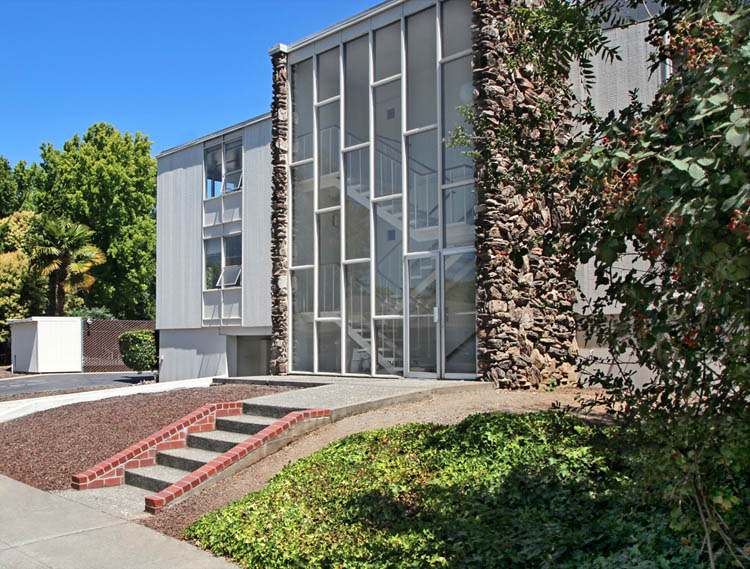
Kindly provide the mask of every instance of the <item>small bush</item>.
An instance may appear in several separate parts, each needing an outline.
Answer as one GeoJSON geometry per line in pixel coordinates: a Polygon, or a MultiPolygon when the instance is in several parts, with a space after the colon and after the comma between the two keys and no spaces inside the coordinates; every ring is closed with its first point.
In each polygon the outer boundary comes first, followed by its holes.
{"type": "Polygon", "coordinates": [[[158,354],[156,344],[155,333],[151,330],[139,330],[124,333],[120,335],[118,339],[120,354],[125,365],[138,372],[154,370],[157,369],[158,361],[158,354]]]}

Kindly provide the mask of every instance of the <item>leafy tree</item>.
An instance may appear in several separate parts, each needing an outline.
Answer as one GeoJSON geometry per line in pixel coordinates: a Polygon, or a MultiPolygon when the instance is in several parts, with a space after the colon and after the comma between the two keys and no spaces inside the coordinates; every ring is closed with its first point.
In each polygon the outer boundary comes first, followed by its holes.
{"type": "Polygon", "coordinates": [[[0,220],[0,251],[7,252],[18,251],[22,251],[28,255],[32,252],[36,235],[36,230],[40,225],[39,221],[40,216],[31,211],[17,211],[7,217],[0,220]]]}
{"type": "Polygon", "coordinates": [[[0,155],[0,217],[4,217],[15,211],[16,191],[16,183],[8,160],[0,155]]]}
{"type": "Polygon", "coordinates": [[[38,276],[33,270],[28,256],[22,251],[13,251],[0,254],[0,353],[6,352],[9,344],[9,328],[6,320],[28,317],[39,313],[44,304],[43,286],[38,276]]]}
{"type": "Polygon", "coordinates": [[[49,278],[48,291],[48,315],[64,316],[68,292],[89,291],[96,279],[90,274],[92,268],[105,262],[106,258],[100,250],[89,242],[94,233],[84,225],[61,219],[49,219],[44,226],[40,241],[34,252],[34,263],[42,275],[49,278]]]}
{"type": "Polygon", "coordinates": [[[123,135],[111,125],[99,123],[90,127],[83,137],[76,135],[59,151],[48,144],[42,144],[41,172],[34,175],[40,185],[33,197],[37,210],[49,215],[65,217],[95,229],[92,242],[107,255],[107,263],[92,270],[96,280],[86,300],[93,305],[105,307],[117,316],[129,318],[152,318],[155,313],[155,232],[156,164],[150,153],[151,142],[141,133],[123,135]]]}
{"type": "Polygon", "coordinates": [[[750,538],[746,515],[750,508],[750,488],[742,476],[750,463],[750,172],[750,40],[750,9],[729,2],[717,1],[707,4],[672,7],[681,10],[679,20],[660,18],[653,24],[654,63],[670,60],[679,63],[675,73],[661,88],[654,103],[646,107],[635,102],[618,116],[611,116],[578,151],[577,175],[579,192],[575,246],[582,260],[593,258],[598,282],[605,296],[591,302],[589,316],[583,321],[588,334],[609,346],[613,361],[624,373],[594,378],[609,390],[604,401],[627,418],[641,423],[646,433],[660,441],[667,453],[657,462],[670,482],[667,492],[678,499],[674,522],[683,523],[690,514],[704,527],[710,564],[715,567],[719,555],[732,556],[739,565],[750,561],[750,538]],[[645,386],[637,387],[621,361],[632,356],[652,376],[645,386]],[[618,303],[622,311],[615,317],[605,315],[606,304],[618,303]],[[632,260],[632,270],[617,269],[632,260]]]}
{"type": "Polygon", "coordinates": [[[5,217],[16,211],[23,209],[28,208],[30,204],[31,194],[37,178],[41,172],[35,164],[29,169],[26,168],[26,161],[21,161],[16,165],[15,169],[11,169],[9,161],[0,155],[0,218],[5,217]]]}
{"type": "Polygon", "coordinates": [[[70,311],[70,316],[76,316],[84,319],[99,320],[116,320],[115,316],[110,313],[106,308],[96,307],[81,306],[75,308],[70,311]]]}

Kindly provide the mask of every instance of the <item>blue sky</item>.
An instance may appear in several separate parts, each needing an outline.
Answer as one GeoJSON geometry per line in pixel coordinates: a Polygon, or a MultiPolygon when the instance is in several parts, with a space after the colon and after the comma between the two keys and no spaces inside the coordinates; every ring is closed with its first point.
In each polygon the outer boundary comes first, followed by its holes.
{"type": "Polygon", "coordinates": [[[379,0],[59,0],[0,0],[0,153],[14,165],[20,160],[39,161],[39,145],[47,141],[59,148],[76,133],[83,134],[92,123],[109,122],[121,131],[146,133],[153,142],[153,154],[268,111],[271,97],[271,73],[268,49],[278,43],[290,43],[375,5],[379,0]]]}

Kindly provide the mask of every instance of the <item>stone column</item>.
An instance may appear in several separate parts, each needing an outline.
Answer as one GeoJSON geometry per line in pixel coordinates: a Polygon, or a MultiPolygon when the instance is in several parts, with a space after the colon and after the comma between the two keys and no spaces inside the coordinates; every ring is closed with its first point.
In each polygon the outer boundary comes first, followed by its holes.
{"type": "Polygon", "coordinates": [[[272,176],[271,225],[271,260],[272,264],[271,295],[272,305],[271,312],[272,334],[270,368],[270,373],[274,375],[286,375],[288,371],[288,235],[288,164],[289,106],[288,71],[286,46],[280,45],[271,50],[273,73],[273,97],[271,107],[272,135],[271,146],[272,176]]]}
{"type": "Polygon", "coordinates": [[[575,265],[558,251],[565,251],[564,239],[558,242],[557,253],[542,245],[542,237],[561,233],[567,211],[562,193],[547,191],[541,199],[533,182],[569,135],[573,124],[569,101],[560,101],[559,92],[551,92],[532,65],[508,65],[506,55],[517,53],[516,48],[523,39],[523,30],[515,29],[508,10],[514,5],[539,6],[536,0],[472,0],[473,20],[473,76],[476,118],[482,127],[474,147],[481,157],[475,164],[477,275],[477,352],[479,377],[503,388],[532,388],[549,382],[564,383],[575,379],[574,359],[577,352],[573,306],[575,299],[575,265]],[[551,118],[539,112],[539,104],[557,103],[560,111],[551,118]],[[529,251],[515,264],[508,253],[517,246],[526,246],[529,251]]]}

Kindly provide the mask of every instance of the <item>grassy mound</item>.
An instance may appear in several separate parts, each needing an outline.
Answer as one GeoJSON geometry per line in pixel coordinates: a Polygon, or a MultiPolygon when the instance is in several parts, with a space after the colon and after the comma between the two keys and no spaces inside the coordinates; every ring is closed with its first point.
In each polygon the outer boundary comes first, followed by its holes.
{"type": "Polygon", "coordinates": [[[455,426],[414,424],[349,436],[282,470],[266,488],[198,519],[186,534],[217,554],[230,557],[248,567],[279,568],[396,568],[436,567],[596,569],[693,569],[700,566],[697,550],[689,539],[671,532],[667,507],[648,499],[653,490],[641,476],[643,459],[625,434],[613,428],[599,429],[559,412],[524,415],[490,414],[472,416],[455,426]]]}

